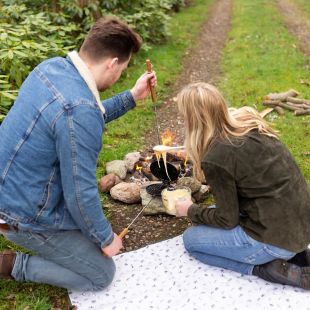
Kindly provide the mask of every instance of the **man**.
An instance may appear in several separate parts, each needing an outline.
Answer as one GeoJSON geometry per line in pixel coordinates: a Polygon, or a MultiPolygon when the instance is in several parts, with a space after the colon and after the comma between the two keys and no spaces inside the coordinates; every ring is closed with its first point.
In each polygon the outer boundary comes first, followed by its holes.
{"type": "Polygon", "coordinates": [[[79,52],[70,52],[66,58],[57,57],[43,62],[32,71],[22,86],[15,103],[0,128],[0,218],[2,222],[0,229],[5,238],[37,254],[33,256],[23,253],[16,253],[6,250],[0,254],[0,278],[13,279],[17,281],[30,281],[49,284],[75,290],[101,290],[111,282],[115,272],[115,266],[111,257],[120,252],[122,241],[113,231],[110,224],[103,214],[98,192],[96,177],[96,165],[102,142],[102,134],[106,123],[119,117],[135,106],[135,101],[146,97],[149,93],[149,81],[153,86],[157,83],[155,73],[145,73],[137,81],[133,88],[105,101],[100,101],[98,90],[103,91],[115,83],[129,63],[132,54],[139,52],[141,41],[139,35],[122,22],[114,18],[99,19],[91,29],[79,52]]]}

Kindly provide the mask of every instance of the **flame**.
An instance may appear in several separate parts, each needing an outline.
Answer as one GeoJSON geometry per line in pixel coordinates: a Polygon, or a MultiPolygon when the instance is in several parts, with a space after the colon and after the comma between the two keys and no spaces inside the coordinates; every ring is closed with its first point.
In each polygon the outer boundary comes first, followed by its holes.
{"type": "Polygon", "coordinates": [[[187,154],[184,162],[184,166],[188,165],[187,164],[188,159],[188,155],[187,154]]]}
{"type": "Polygon", "coordinates": [[[184,160],[187,160],[187,154],[185,150],[183,150],[176,153],[176,155],[180,158],[184,160]]]}
{"type": "Polygon", "coordinates": [[[163,145],[172,146],[174,141],[176,137],[176,134],[169,129],[168,129],[161,135],[162,143],[163,145]]]}
{"type": "Polygon", "coordinates": [[[138,171],[140,173],[143,167],[138,165],[136,165],[136,169],[135,167],[136,171],[138,171]]]}
{"type": "Polygon", "coordinates": [[[145,159],[146,162],[148,162],[152,160],[153,156],[146,156],[145,159]]]}

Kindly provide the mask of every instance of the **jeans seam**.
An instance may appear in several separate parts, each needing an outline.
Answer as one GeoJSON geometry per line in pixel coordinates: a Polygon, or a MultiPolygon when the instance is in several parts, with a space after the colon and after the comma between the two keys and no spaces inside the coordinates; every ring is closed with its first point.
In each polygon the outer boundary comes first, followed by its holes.
{"type": "Polygon", "coordinates": [[[292,253],[292,255],[281,255],[275,252],[268,248],[268,246],[265,246],[264,248],[265,252],[272,256],[276,258],[288,259],[294,256],[295,253],[292,253]]]}
{"type": "Polygon", "coordinates": [[[260,248],[254,253],[252,253],[252,254],[245,257],[244,256],[244,261],[245,259],[246,263],[251,264],[255,264],[255,261],[257,257],[261,254],[265,253],[265,249],[264,249],[265,247],[261,248],[260,248]]]}
{"type": "Polygon", "coordinates": [[[244,244],[241,239],[239,235],[236,231],[236,229],[234,229],[234,236],[237,242],[241,245],[243,245],[244,244]]]}

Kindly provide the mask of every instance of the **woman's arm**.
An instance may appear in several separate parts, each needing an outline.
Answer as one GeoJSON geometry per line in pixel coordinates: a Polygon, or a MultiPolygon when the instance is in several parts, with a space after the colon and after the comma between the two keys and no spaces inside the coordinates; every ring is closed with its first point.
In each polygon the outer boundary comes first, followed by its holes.
{"type": "Polygon", "coordinates": [[[206,207],[201,207],[195,204],[191,205],[188,210],[188,216],[193,222],[205,224],[216,227],[231,229],[239,224],[239,207],[237,191],[235,180],[233,176],[223,168],[217,165],[210,163],[203,163],[202,165],[207,182],[211,186],[216,202],[216,208],[210,209],[206,207]]]}

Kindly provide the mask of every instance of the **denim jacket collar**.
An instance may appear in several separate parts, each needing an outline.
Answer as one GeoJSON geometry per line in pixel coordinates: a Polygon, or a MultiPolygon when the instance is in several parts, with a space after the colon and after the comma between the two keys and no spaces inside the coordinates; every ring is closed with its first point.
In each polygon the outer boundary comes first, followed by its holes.
{"type": "Polygon", "coordinates": [[[73,64],[84,80],[93,94],[102,113],[105,114],[106,111],[101,102],[98,90],[93,76],[91,72],[88,68],[84,61],[82,60],[76,51],[73,51],[68,53],[68,55],[70,58],[73,64]]]}

